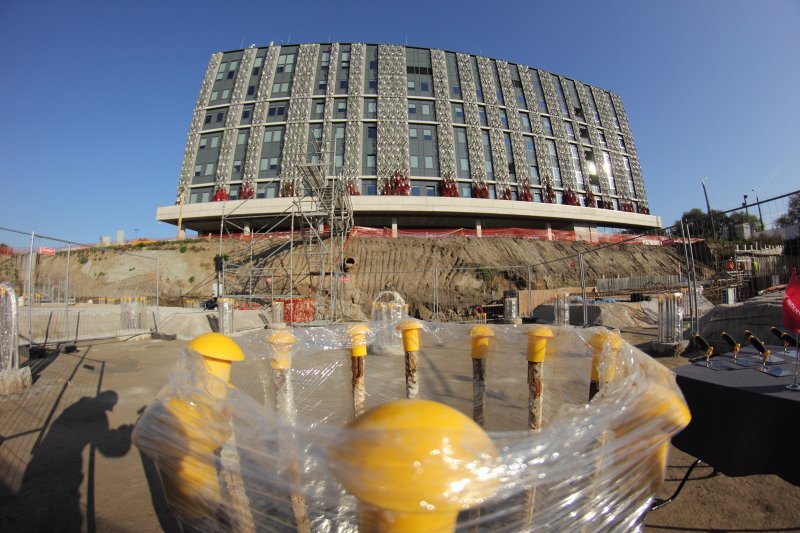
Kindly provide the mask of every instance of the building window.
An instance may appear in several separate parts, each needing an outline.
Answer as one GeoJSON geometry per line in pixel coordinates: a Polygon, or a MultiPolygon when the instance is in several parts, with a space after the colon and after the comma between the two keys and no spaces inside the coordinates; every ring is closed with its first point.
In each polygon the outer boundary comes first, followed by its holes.
{"type": "Polygon", "coordinates": [[[501,105],[505,105],[505,104],[498,72],[497,66],[495,61],[491,61],[491,66],[493,75],[497,101],[501,105]]]}
{"type": "Polygon", "coordinates": [[[272,96],[284,96],[288,94],[289,84],[287,81],[282,83],[274,83],[272,90],[272,96]]]}
{"type": "Polygon", "coordinates": [[[484,102],[484,94],[482,85],[479,73],[479,69],[477,65],[477,58],[473,56],[470,59],[472,69],[473,77],[476,89],[476,95],[478,102],[484,102]]]}
{"type": "Polygon", "coordinates": [[[255,94],[256,86],[254,85],[250,85],[248,88],[247,92],[247,96],[252,96],[255,94]]]}
{"type": "Polygon", "coordinates": [[[606,93],[606,97],[611,110],[615,128],[618,132],[621,130],[619,119],[617,112],[610,94],[606,93]]]}
{"type": "Polygon", "coordinates": [[[241,131],[238,135],[237,141],[237,145],[244,145],[247,139],[247,133],[241,131]]]}
{"type": "Polygon", "coordinates": [[[501,124],[502,128],[507,129],[508,129],[508,119],[506,111],[504,109],[500,109],[499,112],[501,124]]]}
{"type": "Polygon", "coordinates": [[[574,173],[575,173],[576,181],[578,190],[585,190],[584,177],[580,161],[578,149],[576,145],[570,144],[570,149],[574,173]]]}
{"type": "Polygon", "coordinates": [[[465,122],[463,105],[459,104],[452,104],[452,113],[453,119],[452,119],[454,123],[459,123],[463,124],[465,122]]]}
{"type": "Polygon", "coordinates": [[[569,114],[568,107],[566,101],[564,92],[560,82],[560,79],[556,76],[552,76],[552,81],[556,91],[560,105],[562,115],[568,118],[569,114]]]}
{"type": "Polygon", "coordinates": [[[466,179],[470,177],[470,170],[467,139],[466,129],[461,127],[455,127],[454,130],[455,150],[457,163],[456,174],[458,178],[466,179]]]}
{"type": "Polygon", "coordinates": [[[636,198],[638,196],[632,171],[629,158],[627,157],[623,157],[623,163],[625,168],[628,185],[631,197],[636,198]]]}
{"type": "Polygon", "coordinates": [[[320,100],[315,100],[312,104],[311,116],[311,120],[322,120],[324,117],[324,101],[320,100]]]}
{"type": "Polygon", "coordinates": [[[528,161],[532,183],[538,185],[540,184],[540,177],[537,159],[536,156],[536,150],[533,138],[525,136],[527,162],[528,161]]]}
{"type": "Polygon", "coordinates": [[[604,151],[603,154],[603,164],[604,168],[607,178],[609,189],[612,194],[617,194],[616,180],[613,174],[613,169],[609,153],[604,151]]]}
{"type": "Polygon", "coordinates": [[[596,125],[601,126],[601,121],[596,102],[593,92],[591,88],[587,86],[586,91],[589,97],[589,102],[592,109],[594,120],[596,125]]]}
{"type": "Polygon", "coordinates": [[[287,54],[279,56],[277,66],[276,73],[288,73],[292,72],[293,68],[294,58],[295,58],[294,54],[287,54]]]}
{"type": "Polygon", "coordinates": [[[552,124],[550,118],[546,117],[542,117],[542,122],[544,130],[545,135],[553,137],[553,133],[552,124]]]}
{"type": "Polygon", "coordinates": [[[259,167],[259,178],[278,177],[279,171],[281,152],[281,143],[283,135],[283,126],[278,126],[265,129],[261,156],[262,156],[259,167]]]}
{"type": "Polygon", "coordinates": [[[576,86],[574,80],[566,80],[567,87],[569,94],[573,112],[577,118],[581,121],[585,121],[583,109],[579,98],[577,92],[576,86]]]}
{"type": "Polygon", "coordinates": [[[216,80],[222,80],[227,66],[227,62],[223,62],[218,66],[218,71],[216,76],[216,80]]]}
{"type": "Polygon", "coordinates": [[[486,180],[495,180],[492,161],[492,154],[491,150],[489,132],[487,131],[482,131],[482,138],[484,150],[484,154],[486,163],[485,167],[486,175],[486,180]]]}
{"type": "Polygon", "coordinates": [[[506,156],[508,168],[509,178],[510,182],[516,182],[516,176],[511,139],[511,138],[509,133],[504,133],[504,139],[506,156]]]}
{"type": "Polygon", "coordinates": [[[334,118],[341,119],[346,118],[347,109],[347,105],[346,100],[342,99],[337,99],[336,104],[334,118]]]}
{"type": "Polygon", "coordinates": [[[564,123],[568,140],[572,141],[576,140],[574,128],[571,122],[567,121],[564,122],[564,123]]]}
{"type": "MultiPolygon", "coordinates": [[[[525,109],[527,108],[527,104],[524,95],[521,82],[519,79],[513,79],[512,82],[516,98],[518,108],[525,109]]],[[[511,68],[512,75],[517,76],[517,71],[515,68],[511,68]]]]}
{"type": "Polygon", "coordinates": [[[532,129],[530,120],[530,116],[524,112],[520,112],[519,114],[522,127],[523,131],[526,132],[531,133],[532,129]]]}
{"type": "Polygon", "coordinates": [[[488,126],[486,111],[484,106],[479,106],[478,111],[479,109],[479,113],[480,123],[483,126],[488,126]]]}
{"type": "Polygon", "coordinates": [[[434,126],[411,124],[409,126],[409,164],[412,176],[438,176],[438,146],[436,140],[436,131],[434,126]]]}
{"type": "Polygon", "coordinates": [[[548,153],[550,162],[551,171],[553,178],[554,185],[557,187],[562,187],[562,182],[560,170],[560,166],[558,160],[555,142],[551,140],[547,140],[548,153]]]}
{"type": "Polygon", "coordinates": [[[286,111],[286,105],[285,101],[280,103],[274,103],[269,105],[267,116],[267,122],[278,122],[283,121],[286,111]]]}
{"type": "Polygon", "coordinates": [[[600,144],[602,148],[607,148],[607,143],[605,135],[603,131],[599,131],[598,134],[599,134],[600,144]]]}
{"type": "Polygon", "coordinates": [[[591,145],[591,141],[589,133],[588,127],[583,125],[579,125],[579,133],[582,144],[591,145]]]}
{"type": "Polygon", "coordinates": [[[373,119],[377,118],[377,99],[364,99],[364,118],[369,119],[373,119]]]}
{"type": "Polygon", "coordinates": [[[534,88],[537,95],[539,111],[542,113],[548,113],[548,110],[544,93],[539,74],[537,70],[530,70],[531,78],[533,82],[534,88]]]}
{"type": "Polygon", "coordinates": [[[623,137],[621,136],[619,136],[619,142],[620,148],[622,152],[627,152],[627,149],[625,141],[623,137]]]}

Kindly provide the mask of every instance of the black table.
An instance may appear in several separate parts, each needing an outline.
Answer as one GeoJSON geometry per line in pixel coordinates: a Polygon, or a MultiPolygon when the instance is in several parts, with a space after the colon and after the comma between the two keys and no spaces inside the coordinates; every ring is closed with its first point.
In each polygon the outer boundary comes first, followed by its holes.
{"type": "Polygon", "coordinates": [[[780,365],[793,371],[791,376],[777,378],[750,368],[716,371],[696,365],[688,365],[675,369],[677,382],[685,397],[692,415],[691,423],[671,440],[675,447],[703,461],[728,476],[743,476],[755,474],[774,474],[793,484],[800,486],[800,393],[787,390],[785,386],[793,381],[794,362],[780,365]]]}

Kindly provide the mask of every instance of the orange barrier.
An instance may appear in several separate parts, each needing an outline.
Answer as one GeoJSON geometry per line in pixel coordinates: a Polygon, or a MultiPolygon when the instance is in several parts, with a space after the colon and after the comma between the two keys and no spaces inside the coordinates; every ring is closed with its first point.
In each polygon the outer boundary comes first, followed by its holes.
{"type": "MultiPolygon", "coordinates": [[[[570,230],[555,230],[520,228],[483,228],[481,234],[486,237],[501,236],[522,238],[538,240],[567,241],[583,241],[587,240],[570,230]]],[[[667,246],[681,242],[681,239],[676,239],[664,236],[621,234],[593,233],[591,242],[603,244],[617,244],[624,243],[663,246],[667,246]]],[[[397,237],[444,238],[454,236],[477,237],[477,231],[473,229],[443,229],[430,228],[426,229],[397,229],[397,237]]],[[[390,228],[375,228],[356,226],[351,230],[351,236],[376,237],[392,237],[392,232],[390,228]]],[[[692,238],[691,243],[702,241],[704,239],[692,238]]]]}

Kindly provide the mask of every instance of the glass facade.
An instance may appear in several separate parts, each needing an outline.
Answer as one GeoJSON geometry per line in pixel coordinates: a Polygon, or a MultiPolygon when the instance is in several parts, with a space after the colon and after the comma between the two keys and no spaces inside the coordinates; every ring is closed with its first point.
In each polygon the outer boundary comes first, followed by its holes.
{"type": "Polygon", "coordinates": [[[620,192],[646,206],[646,198],[638,159],[620,100],[606,91],[537,69],[454,52],[384,45],[331,43],[266,47],[215,54],[201,99],[187,151],[193,154],[182,169],[181,182],[190,188],[188,202],[209,202],[221,183],[232,193],[249,184],[260,198],[273,198],[293,189],[280,186],[298,175],[291,170],[296,163],[326,163],[323,173],[354,180],[355,189],[366,195],[380,194],[389,167],[405,159],[413,193],[425,196],[438,195],[443,174],[452,174],[459,197],[473,197],[473,185],[486,186],[490,199],[499,196],[541,202],[548,200],[543,187],[550,183],[558,199],[568,189],[598,193],[621,200],[616,181],[622,179],[620,192]],[[391,108],[396,102],[406,108],[405,117],[397,114],[401,108],[391,108]],[[379,139],[379,132],[390,132],[390,137],[379,139]],[[387,47],[392,49],[393,57],[384,53],[387,47]]]}

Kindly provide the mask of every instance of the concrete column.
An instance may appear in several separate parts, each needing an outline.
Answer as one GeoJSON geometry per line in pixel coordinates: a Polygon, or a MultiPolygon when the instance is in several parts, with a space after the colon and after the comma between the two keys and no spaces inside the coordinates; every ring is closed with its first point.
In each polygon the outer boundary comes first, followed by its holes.
{"type": "Polygon", "coordinates": [[[551,224],[549,223],[546,224],[547,235],[547,239],[548,241],[552,241],[553,239],[551,224]]]}
{"type": "Polygon", "coordinates": [[[392,238],[397,238],[398,234],[397,218],[393,217],[391,222],[392,226],[392,238]]]}
{"type": "Polygon", "coordinates": [[[479,238],[483,237],[482,236],[482,224],[480,219],[476,219],[475,222],[476,236],[479,238]]]}
{"type": "Polygon", "coordinates": [[[249,225],[245,225],[243,229],[243,231],[244,235],[249,236],[251,232],[251,229],[249,225]]]}

